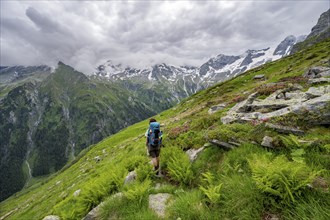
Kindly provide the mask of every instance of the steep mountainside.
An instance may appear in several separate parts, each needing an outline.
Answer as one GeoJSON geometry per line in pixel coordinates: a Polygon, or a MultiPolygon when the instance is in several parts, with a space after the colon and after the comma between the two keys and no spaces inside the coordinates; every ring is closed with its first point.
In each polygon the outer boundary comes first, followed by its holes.
{"type": "Polygon", "coordinates": [[[4,219],[42,219],[50,214],[62,219],[82,219],[90,211],[103,202],[99,207],[89,214],[87,219],[97,215],[99,219],[269,219],[329,219],[330,199],[329,189],[330,179],[329,122],[323,123],[330,111],[329,53],[330,38],[298,53],[248,71],[230,80],[216,85],[193,95],[176,106],[155,116],[162,124],[164,148],[161,153],[161,167],[164,178],[155,177],[145,151],[145,142],[144,133],[148,124],[146,120],[129,127],[85,150],[65,168],[46,179],[42,180],[0,203],[0,216],[4,219]],[[125,179],[126,174],[130,174],[130,179],[125,179]]]}
{"type": "Polygon", "coordinates": [[[295,45],[293,47],[290,53],[291,54],[295,53],[307,47],[312,46],[317,43],[322,41],[330,37],[330,10],[329,8],[326,12],[322,13],[316,25],[311,29],[311,33],[307,36],[306,40],[295,45]]]}
{"type": "Polygon", "coordinates": [[[51,68],[47,66],[26,66],[28,67],[20,66],[14,66],[10,67],[4,66],[0,66],[0,99],[1,99],[12,89],[17,86],[22,85],[25,83],[30,82],[35,83],[39,82],[43,80],[49,76],[51,72],[51,68]]]}
{"type": "MultiPolygon", "coordinates": [[[[24,80],[8,79],[13,87],[3,98],[0,102],[0,157],[1,161],[0,168],[2,175],[0,182],[2,200],[21,189],[32,177],[49,174],[62,168],[68,161],[73,159],[83,149],[92,144],[96,143],[105,137],[116,132],[129,125],[146,118],[172,106],[177,100],[167,96],[161,92],[152,90],[148,88],[127,82],[105,82],[94,79],[89,79],[85,75],[60,62],[54,73],[46,72],[39,73],[40,68],[44,71],[46,67],[36,67],[33,71],[25,70],[26,74],[23,74],[24,80]],[[43,77],[38,81],[27,78],[39,76],[41,73],[43,77]],[[45,75],[49,76],[45,80],[45,75]]],[[[23,69],[17,66],[16,70],[23,69]]],[[[7,74],[2,71],[2,75],[7,74]]]]}

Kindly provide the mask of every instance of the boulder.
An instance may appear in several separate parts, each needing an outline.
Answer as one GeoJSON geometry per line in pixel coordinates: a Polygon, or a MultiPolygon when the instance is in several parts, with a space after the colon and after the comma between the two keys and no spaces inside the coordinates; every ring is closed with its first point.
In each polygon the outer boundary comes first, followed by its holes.
{"type": "Polygon", "coordinates": [[[130,171],[132,172],[129,172],[124,181],[124,185],[126,184],[133,183],[131,182],[135,181],[136,177],[137,177],[137,173],[134,171],[130,171]]]}
{"type": "Polygon", "coordinates": [[[104,204],[102,203],[100,204],[91,210],[82,220],[96,220],[98,218],[100,207],[104,204]]]}
{"type": "Polygon", "coordinates": [[[77,189],[79,190],[76,190],[73,194],[74,197],[76,197],[80,195],[81,189],[77,189]]]}
{"type": "Polygon", "coordinates": [[[274,148],[273,143],[273,138],[268,136],[265,136],[262,141],[261,145],[265,147],[272,148],[274,148]]]}
{"type": "Polygon", "coordinates": [[[96,156],[95,158],[94,156],[94,160],[97,162],[101,161],[101,157],[100,156],[96,156]]]}
{"type": "Polygon", "coordinates": [[[294,128],[286,126],[271,124],[272,123],[267,123],[264,125],[268,128],[274,129],[275,130],[280,133],[290,134],[291,132],[291,134],[300,135],[304,135],[305,133],[304,131],[294,128]]]}
{"type": "Polygon", "coordinates": [[[188,156],[191,162],[192,162],[197,159],[198,154],[205,149],[203,148],[205,147],[202,147],[198,149],[190,149],[186,151],[186,153],[188,156]]]}
{"type": "Polygon", "coordinates": [[[326,85],[328,86],[318,87],[310,87],[306,93],[305,93],[307,97],[307,99],[311,99],[314,98],[319,97],[325,94],[330,93],[330,85],[326,85]]]}
{"type": "Polygon", "coordinates": [[[226,104],[218,104],[220,105],[213,106],[207,111],[209,112],[207,113],[212,114],[216,112],[225,108],[226,106],[226,104]]]}
{"type": "Polygon", "coordinates": [[[155,211],[158,216],[162,218],[166,217],[165,216],[165,212],[169,198],[171,197],[171,194],[165,193],[160,193],[156,194],[153,194],[149,195],[149,208],[155,211]]]}
{"type": "Polygon", "coordinates": [[[330,74],[330,68],[324,67],[311,67],[310,69],[306,71],[303,75],[304,77],[313,79],[315,78],[319,78],[323,76],[323,77],[325,76],[329,76],[330,74]]]}
{"type": "Polygon", "coordinates": [[[330,78],[322,78],[324,77],[320,78],[310,79],[308,81],[309,84],[319,84],[326,83],[330,83],[330,78]]]}
{"type": "MultiPolygon", "coordinates": [[[[100,209],[104,204],[102,201],[101,203],[90,211],[82,220],[93,220],[100,219],[99,217],[99,213],[100,209]]],[[[111,196],[111,199],[121,199],[123,197],[123,193],[121,192],[119,192],[111,196]]]]}
{"type": "Polygon", "coordinates": [[[264,79],[265,77],[265,75],[263,74],[259,74],[261,75],[256,75],[252,78],[255,79],[264,79]]]}
{"type": "Polygon", "coordinates": [[[228,143],[220,141],[218,140],[214,139],[208,142],[210,142],[210,143],[217,146],[222,148],[226,150],[231,150],[235,148],[234,146],[228,143]]]}
{"type": "Polygon", "coordinates": [[[60,217],[55,215],[51,215],[44,217],[43,220],[60,220],[60,217]]]}

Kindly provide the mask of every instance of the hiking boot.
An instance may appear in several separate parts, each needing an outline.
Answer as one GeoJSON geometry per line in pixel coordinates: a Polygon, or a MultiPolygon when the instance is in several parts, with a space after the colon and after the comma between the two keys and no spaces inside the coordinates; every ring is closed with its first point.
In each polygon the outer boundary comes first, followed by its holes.
{"type": "Polygon", "coordinates": [[[165,176],[160,172],[159,171],[156,175],[156,177],[161,178],[165,176]]]}

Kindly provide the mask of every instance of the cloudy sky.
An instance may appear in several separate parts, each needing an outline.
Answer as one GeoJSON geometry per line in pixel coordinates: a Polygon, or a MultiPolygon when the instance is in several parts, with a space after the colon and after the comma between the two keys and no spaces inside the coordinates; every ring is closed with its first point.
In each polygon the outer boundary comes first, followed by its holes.
{"type": "Polygon", "coordinates": [[[279,0],[275,1],[173,1],[88,1],[7,1],[1,0],[1,35],[0,39],[1,47],[1,65],[33,65],[44,64],[55,66],[58,61],[62,61],[85,73],[90,73],[98,65],[109,59],[135,67],[143,67],[163,62],[175,65],[200,65],[208,59],[221,53],[229,55],[236,55],[241,54],[248,49],[260,49],[279,44],[286,36],[308,34],[317,21],[321,13],[330,8],[328,0],[292,1],[279,0]]]}

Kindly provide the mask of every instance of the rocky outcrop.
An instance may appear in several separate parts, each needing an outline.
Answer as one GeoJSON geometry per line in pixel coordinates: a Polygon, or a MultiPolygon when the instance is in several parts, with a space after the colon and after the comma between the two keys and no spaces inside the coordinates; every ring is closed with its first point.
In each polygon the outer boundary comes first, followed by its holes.
{"type": "Polygon", "coordinates": [[[234,146],[228,143],[220,141],[218,140],[214,139],[208,142],[210,142],[210,143],[217,146],[222,148],[226,150],[231,150],[235,148],[234,146]]]}
{"type": "Polygon", "coordinates": [[[310,78],[318,78],[330,76],[330,68],[324,67],[313,67],[309,69],[303,74],[303,77],[310,78]]]}
{"type": "Polygon", "coordinates": [[[135,181],[136,177],[137,177],[137,173],[134,171],[130,171],[132,172],[129,172],[124,181],[124,185],[126,184],[133,183],[131,182],[135,181]]]}
{"type": "Polygon", "coordinates": [[[162,218],[166,217],[165,216],[165,211],[169,200],[171,196],[171,194],[165,193],[160,193],[156,194],[153,194],[149,195],[149,208],[155,211],[158,216],[162,218]]]}
{"type": "Polygon", "coordinates": [[[330,14],[330,8],[329,10],[321,14],[321,15],[316,25],[312,28],[311,32],[303,42],[298,43],[294,45],[293,46],[291,51],[290,54],[293,54],[297,52],[305,49],[322,41],[330,37],[330,20],[329,22],[330,14]]]}
{"type": "Polygon", "coordinates": [[[213,114],[225,108],[226,106],[226,104],[222,103],[223,104],[216,105],[211,107],[208,111],[209,114],[213,114]]]}
{"type": "Polygon", "coordinates": [[[58,216],[52,215],[50,215],[45,217],[44,216],[43,220],[59,220],[62,219],[58,216]]]}
{"type": "Polygon", "coordinates": [[[196,160],[199,153],[203,151],[204,149],[204,147],[202,147],[198,149],[190,149],[186,151],[186,153],[188,156],[190,161],[192,162],[196,160]]]}
{"type": "Polygon", "coordinates": [[[273,148],[273,138],[268,136],[265,136],[262,141],[261,146],[268,147],[269,148],[273,148]]]}
{"type": "Polygon", "coordinates": [[[319,114],[322,121],[327,118],[326,113],[321,111],[321,109],[325,108],[330,101],[330,85],[325,85],[327,86],[313,87],[309,88],[307,92],[299,91],[286,92],[285,96],[281,97],[277,96],[284,91],[283,90],[279,90],[275,92],[263,100],[257,99],[258,95],[257,93],[253,93],[245,100],[241,102],[236,104],[233,108],[228,111],[227,115],[221,118],[221,121],[225,124],[236,122],[244,122],[254,120],[266,120],[270,118],[285,115],[290,113],[303,114],[307,112],[319,114]]]}
{"type": "Polygon", "coordinates": [[[330,9],[327,10],[327,11],[321,14],[319,19],[318,20],[317,24],[312,28],[311,32],[307,37],[307,39],[318,36],[319,35],[324,32],[329,31],[330,25],[330,9]]]}
{"type": "Polygon", "coordinates": [[[102,202],[101,204],[100,204],[96,207],[91,210],[82,220],[96,220],[99,214],[99,211],[100,209],[103,204],[102,202]]]}
{"type": "Polygon", "coordinates": [[[261,80],[259,79],[265,79],[265,75],[263,74],[259,74],[261,75],[256,75],[252,78],[255,79],[261,80]]]}
{"type": "Polygon", "coordinates": [[[279,133],[291,134],[300,135],[304,135],[305,133],[305,132],[299,129],[294,128],[286,126],[271,124],[272,123],[267,123],[264,125],[268,128],[274,129],[275,130],[279,133]]]}

